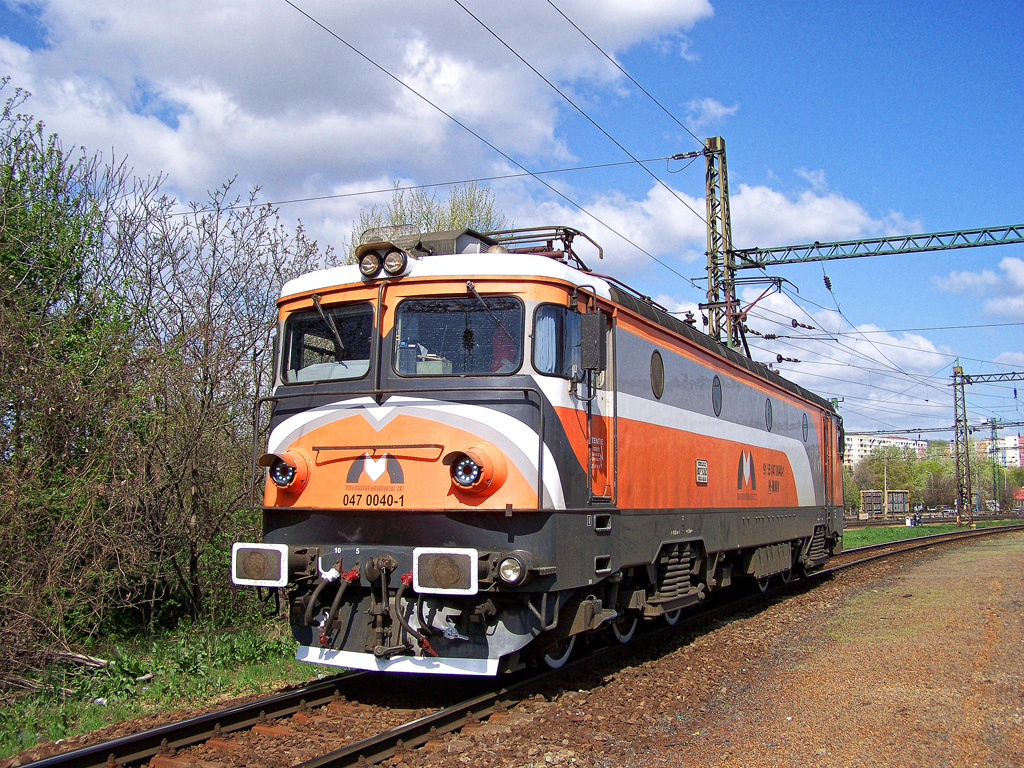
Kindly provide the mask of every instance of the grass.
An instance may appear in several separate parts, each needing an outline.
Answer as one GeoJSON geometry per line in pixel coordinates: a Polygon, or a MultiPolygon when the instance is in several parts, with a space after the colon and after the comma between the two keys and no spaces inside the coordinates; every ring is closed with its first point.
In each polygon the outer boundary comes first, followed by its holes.
{"type": "MultiPolygon", "coordinates": [[[[897,541],[963,530],[963,526],[958,527],[955,523],[929,523],[924,525],[909,527],[904,525],[882,526],[866,526],[862,528],[845,529],[843,535],[843,543],[844,549],[848,549],[893,541],[897,541]]],[[[990,520],[977,522],[978,527],[989,527],[1010,524],[1018,524],[1021,520],[998,521],[990,520]]]]}
{"type": "Polygon", "coordinates": [[[266,626],[234,632],[193,627],[150,643],[111,648],[102,655],[113,663],[102,669],[65,668],[48,670],[39,690],[26,695],[5,697],[0,703],[0,760],[42,742],[57,740],[147,714],[203,705],[237,696],[268,692],[285,684],[305,682],[316,676],[317,668],[294,660],[295,641],[278,633],[266,634],[266,626]]]}

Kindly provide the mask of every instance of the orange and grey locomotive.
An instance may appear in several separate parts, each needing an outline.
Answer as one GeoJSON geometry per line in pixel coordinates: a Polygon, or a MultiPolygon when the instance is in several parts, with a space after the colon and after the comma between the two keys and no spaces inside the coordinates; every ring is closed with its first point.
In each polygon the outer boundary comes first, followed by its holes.
{"type": "Polygon", "coordinates": [[[830,403],[726,347],[617,281],[588,270],[573,245],[588,237],[568,227],[481,233],[470,231],[378,234],[356,249],[357,264],[312,272],[286,283],[280,301],[268,446],[257,462],[266,469],[262,543],[235,543],[231,556],[234,583],[284,591],[301,660],[367,670],[492,675],[538,661],[557,667],[567,659],[578,636],[602,631],[627,642],[640,619],[678,620],[681,611],[736,580],[760,584],[818,567],[842,547],[842,424],[830,403]]]}

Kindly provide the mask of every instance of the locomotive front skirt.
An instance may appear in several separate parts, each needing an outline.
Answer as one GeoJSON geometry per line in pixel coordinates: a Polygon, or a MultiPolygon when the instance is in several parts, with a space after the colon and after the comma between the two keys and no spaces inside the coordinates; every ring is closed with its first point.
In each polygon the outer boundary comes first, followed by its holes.
{"type": "Polygon", "coordinates": [[[280,301],[268,446],[255,457],[266,470],[262,542],[233,545],[232,581],[285,595],[301,660],[364,670],[490,675],[537,663],[564,664],[578,635],[605,631],[627,641],[639,619],[662,617],[671,622],[710,592],[740,579],[759,585],[818,567],[842,547],[842,423],[828,402],[726,347],[621,284],[589,271],[573,250],[573,240],[584,234],[564,227],[481,234],[468,230],[372,239],[357,250],[358,264],[309,273],[285,284],[280,301]]]}

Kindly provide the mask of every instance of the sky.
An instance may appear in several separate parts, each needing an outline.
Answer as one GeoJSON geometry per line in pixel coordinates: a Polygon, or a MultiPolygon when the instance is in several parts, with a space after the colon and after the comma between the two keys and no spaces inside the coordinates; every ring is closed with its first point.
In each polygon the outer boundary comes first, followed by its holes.
{"type": "MultiPolygon", "coordinates": [[[[185,205],[234,178],[239,194],[258,186],[260,201],[280,202],[281,217],[344,253],[360,210],[387,202],[394,186],[426,185],[485,178],[499,208],[516,227],[562,224],[581,229],[603,245],[604,261],[581,248],[590,267],[625,281],[674,312],[699,311],[705,285],[704,161],[668,161],[673,154],[697,150],[708,135],[726,139],[734,246],[741,248],[1024,224],[1024,6],[1017,0],[968,3],[937,0],[750,3],[712,0],[438,0],[288,1],[0,0],[0,76],[32,94],[25,107],[70,146],[127,158],[138,176],[165,175],[164,189],[185,205]],[[523,173],[613,165],[541,175],[547,185],[523,173]]],[[[775,341],[751,336],[752,356],[825,397],[837,399],[848,431],[937,429],[953,424],[952,367],[958,358],[967,375],[1024,371],[1024,244],[781,266],[768,271],[787,282],[750,308],[748,326],[775,341]]],[[[967,387],[969,421],[1024,421],[1023,381],[967,387]]],[[[743,285],[739,297],[752,303],[768,286],[743,285]]]]}

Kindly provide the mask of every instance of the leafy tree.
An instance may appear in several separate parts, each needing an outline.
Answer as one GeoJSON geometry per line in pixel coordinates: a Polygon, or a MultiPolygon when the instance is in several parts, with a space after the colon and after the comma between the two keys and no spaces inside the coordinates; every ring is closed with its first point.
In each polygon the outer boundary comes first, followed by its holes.
{"type": "Polygon", "coordinates": [[[854,469],[854,480],[861,489],[881,489],[886,486],[891,489],[909,490],[916,487],[914,480],[914,465],[916,461],[916,453],[911,449],[889,446],[877,449],[859,463],[854,469]]]}
{"type": "MultiPolygon", "coordinates": [[[[119,296],[89,278],[102,237],[103,205],[98,158],[65,150],[56,136],[46,134],[42,124],[19,112],[28,95],[17,89],[6,98],[0,118],[0,450],[7,468],[0,482],[0,677],[10,678],[10,671],[47,654],[42,648],[66,647],[68,633],[88,623],[118,574],[117,525],[108,514],[109,490],[116,480],[115,457],[123,436],[125,412],[118,405],[130,403],[134,378],[129,374],[130,346],[128,317],[119,296]]],[[[0,92],[10,86],[4,78],[0,92]]]]}
{"type": "Polygon", "coordinates": [[[267,386],[270,360],[267,339],[276,319],[275,300],[282,281],[329,259],[301,230],[287,232],[273,209],[255,204],[256,189],[244,197],[234,194],[230,182],[212,193],[206,205],[181,206],[160,192],[161,179],[137,179],[126,165],[66,149],[34,119],[20,112],[28,95],[16,89],[0,114],[0,452],[8,469],[0,479],[0,686],[23,683],[26,676],[101,631],[132,632],[208,612],[229,589],[226,562],[232,539],[258,524],[248,508],[253,438],[252,402],[267,386]]]}

